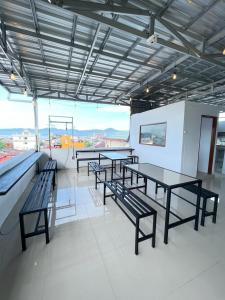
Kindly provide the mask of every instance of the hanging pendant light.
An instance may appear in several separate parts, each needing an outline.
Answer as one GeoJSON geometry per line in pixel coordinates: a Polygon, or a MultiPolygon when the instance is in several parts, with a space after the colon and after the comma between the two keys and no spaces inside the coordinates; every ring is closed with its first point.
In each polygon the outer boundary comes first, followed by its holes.
{"type": "Polygon", "coordinates": [[[27,90],[25,87],[23,94],[25,95],[23,96],[27,96],[28,95],[27,90]]]}
{"type": "Polygon", "coordinates": [[[177,79],[177,74],[176,67],[172,75],[172,79],[175,80],[177,79]]]}
{"type": "Polygon", "coordinates": [[[16,76],[13,71],[12,69],[10,76],[10,79],[14,81],[16,80],[16,76]]]}

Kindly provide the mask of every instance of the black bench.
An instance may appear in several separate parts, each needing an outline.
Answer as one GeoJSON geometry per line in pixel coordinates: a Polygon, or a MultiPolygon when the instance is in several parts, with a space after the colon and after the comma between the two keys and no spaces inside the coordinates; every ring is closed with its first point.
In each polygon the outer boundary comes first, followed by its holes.
{"type": "Polygon", "coordinates": [[[94,173],[95,177],[95,189],[97,189],[97,185],[98,183],[102,183],[103,182],[100,177],[100,174],[103,173],[105,174],[105,182],[107,179],[107,173],[106,168],[102,166],[95,162],[89,162],[88,165],[88,176],[90,175],[90,171],[94,173]]]}
{"type": "Polygon", "coordinates": [[[123,185],[116,181],[111,182],[104,182],[104,189],[103,200],[104,206],[106,203],[106,197],[111,197],[120,208],[125,214],[135,227],[136,228],[135,233],[135,254],[138,255],[138,243],[151,238],[152,238],[152,247],[155,248],[156,228],[157,212],[139,197],[123,185]],[[150,216],[153,216],[153,231],[149,234],[145,234],[140,228],[140,219],[150,216]],[[106,195],[106,188],[110,189],[113,194],[106,195]],[[133,216],[135,220],[129,215],[129,213],[133,216]],[[139,237],[139,233],[141,233],[142,237],[139,237]]]}
{"type": "Polygon", "coordinates": [[[22,248],[24,252],[26,249],[26,238],[42,234],[46,234],[46,243],[49,243],[48,215],[48,204],[50,200],[52,191],[52,187],[54,178],[54,171],[47,171],[39,174],[38,178],[31,191],[24,205],[19,214],[20,224],[21,236],[22,248]],[[25,232],[25,228],[24,219],[25,215],[29,215],[30,214],[38,214],[36,224],[34,230],[28,233],[25,232]],[[44,225],[41,227],[40,223],[42,213],[44,216],[44,225]]]}
{"type": "MultiPolygon", "coordinates": [[[[205,224],[205,218],[208,216],[213,216],[212,221],[214,223],[216,223],[217,213],[218,203],[219,195],[213,192],[203,188],[201,188],[201,198],[203,199],[203,203],[201,208],[200,206],[200,210],[202,210],[201,221],[201,226],[204,226],[205,224]],[[215,198],[214,199],[213,211],[208,212],[207,209],[207,200],[211,198],[215,198]]],[[[184,189],[197,195],[198,193],[198,187],[195,185],[186,185],[188,186],[183,186],[184,189]]],[[[196,205],[176,193],[173,192],[173,194],[181,198],[186,201],[195,206],[196,205]]],[[[156,183],[155,192],[157,194],[159,188],[163,188],[163,187],[156,183]]],[[[164,194],[166,191],[166,189],[164,187],[164,194]]]]}
{"type": "Polygon", "coordinates": [[[55,181],[57,169],[57,161],[55,160],[50,159],[47,161],[46,162],[41,172],[46,172],[53,171],[54,173],[53,184],[55,188],[56,179],[55,181]]]}
{"type": "MultiPolygon", "coordinates": [[[[90,161],[88,162],[98,160],[99,162],[99,158],[98,157],[92,158],[94,157],[90,158],[92,157],[89,157],[85,158],[77,158],[77,172],[79,173],[80,166],[80,162],[85,161],[90,161]]],[[[101,158],[101,160],[108,159],[106,158],[101,158]]]]}
{"type": "MultiPolygon", "coordinates": [[[[216,223],[217,213],[218,203],[219,195],[215,193],[204,188],[201,188],[201,197],[203,200],[202,210],[201,221],[201,225],[204,226],[205,224],[205,217],[209,216],[213,216],[212,218],[212,222],[215,223],[216,223]],[[211,198],[215,198],[214,199],[213,211],[208,212],[207,209],[207,200],[211,198]]],[[[195,194],[199,193],[198,192],[198,187],[194,185],[190,185],[183,188],[195,194]]]]}

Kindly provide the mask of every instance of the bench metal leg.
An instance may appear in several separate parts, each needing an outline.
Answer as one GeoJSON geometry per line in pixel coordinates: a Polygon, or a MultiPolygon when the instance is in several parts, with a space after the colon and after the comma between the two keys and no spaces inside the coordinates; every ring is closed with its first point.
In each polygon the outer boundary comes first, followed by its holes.
{"type": "Polygon", "coordinates": [[[79,174],[79,161],[77,159],[77,171],[79,174]]]}
{"type": "Polygon", "coordinates": [[[139,233],[139,218],[137,218],[136,221],[135,237],[135,254],[138,255],[138,247],[139,233]]]}
{"type": "Polygon", "coordinates": [[[25,234],[24,219],[24,215],[20,214],[19,216],[20,224],[21,238],[22,250],[25,251],[26,249],[26,241],[25,234]]]}
{"type": "Polygon", "coordinates": [[[133,171],[131,171],[131,187],[133,184],[133,171]]]}
{"type": "Polygon", "coordinates": [[[165,219],[164,237],[164,243],[167,244],[168,244],[168,237],[169,225],[170,211],[171,195],[171,189],[168,189],[167,194],[166,212],[165,219]]]}
{"type": "Polygon", "coordinates": [[[108,171],[104,170],[105,174],[105,181],[107,181],[107,172],[108,171]]]}
{"type": "Polygon", "coordinates": [[[201,226],[204,226],[205,224],[205,215],[207,208],[207,198],[203,198],[203,204],[201,218],[201,226]]]}
{"type": "Polygon", "coordinates": [[[48,209],[46,209],[44,210],[44,214],[45,228],[46,240],[46,244],[48,244],[50,240],[49,238],[49,234],[48,219],[48,209]]]}
{"type": "Polygon", "coordinates": [[[56,171],[54,171],[53,182],[53,191],[55,189],[56,183],[56,171]]]}
{"type": "Polygon", "coordinates": [[[136,184],[138,184],[139,180],[139,176],[137,172],[136,177],[136,184]]]}
{"type": "Polygon", "coordinates": [[[159,193],[158,192],[158,183],[156,183],[155,188],[155,194],[159,193]]]}
{"type": "Polygon", "coordinates": [[[122,180],[124,186],[125,182],[125,166],[123,166],[122,180]]]}
{"type": "Polygon", "coordinates": [[[111,168],[111,181],[113,181],[113,170],[114,166],[113,161],[112,159],[111,168]]]}
{"type": "Polygon", "coordinates": [[[157,214],[156,212],[153,216],[153,230],[152,234],[153,232],[152,243],[152,247],[155,248],[156,233],[156,228],[157,218],[157,214]]]}
{"type": "Polygon", "coordinates": [[[106,198],[106,185],[104,182],[104,186],[103,199],[103,203],[105,206],[106,202],[105,200],[106,198]]]}
{"type": "Polygon", "coordinates": [[[97,191],[97,172],[93,173],[95,174],[95,188],[97,191]]]}
{"type": "Polygon", "coordinates": [[[213,217],[213,218],[212,222],[213,220],[213,223],[216,223],[217,214],[218,202],[218,196],[215,196],[214,201],[213,217]]]}
{"type": "Polygon", "coordinates": [[[88,162],[88,177],[90,175],[89,164],[88,162]]]}
{"type": "Polygon", "coordinates": [[[147,178],[145,176],[144,181],[144,193],[146,196],[147,192],[147,178]]]}

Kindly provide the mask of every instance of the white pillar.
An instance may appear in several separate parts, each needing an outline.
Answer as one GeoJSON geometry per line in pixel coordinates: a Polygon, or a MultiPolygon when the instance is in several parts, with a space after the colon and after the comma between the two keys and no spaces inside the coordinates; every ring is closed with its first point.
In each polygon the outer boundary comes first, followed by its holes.
{"type": "Polygon", "coordinates": [[[38,106],[36,93],[33,98],[33,102],[34,114],[34,125],[35,131],[36,147],[36,151],[40,151],[40,147],[39,132],[38,115],[38,106]]]}

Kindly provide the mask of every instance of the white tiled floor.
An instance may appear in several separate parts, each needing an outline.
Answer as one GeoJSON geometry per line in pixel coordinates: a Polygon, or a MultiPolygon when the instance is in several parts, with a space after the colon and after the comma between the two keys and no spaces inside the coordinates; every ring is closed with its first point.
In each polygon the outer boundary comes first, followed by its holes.
{"type": "MultiPolygon", "coordinates": [[[[163,243],[164,211],[155,206],[158,212],[156,249],[151,248],[151,241],[148,240],[140,244],[140,252],[139,256],[134,256],[134,227],[112,200],[108,198],[106,207],[102,206],[102,187],[95,191],[93,176],[87,177],[84,169],[78,176],[75,171],[62,171],[58,173],[58,190],[55,217],[55,225],[50,244],[46,245],[44,236],[36,237],[29,242],[27,251],[23,253],[12,262],[5,274],[5,280],[0,295],[0,300],[71,300],[75,299],[79,300],[100,299],[109,300],[113,299],[128,300],[136,299],[167,300],[225,300],[225,228],[224,199],[225,193],[224,176],[203,176],[204,186],[220,194],[220,201],[217,225],[211,224],[211,218],[207,218],[205,229],[201,226],[199,232],[193,231],[193,223],[189,223],[170,230],[168,246],[163,243]]],[[[183,215],[188,215],[193,209],[174,197],[172,206],[183,215]]],[[[163,201],[163,195],[162,190],[157,197],[163,201]]],[[[154,196],[153,192],[154,187],[150,186],[149,193],[154,196]]]]}

